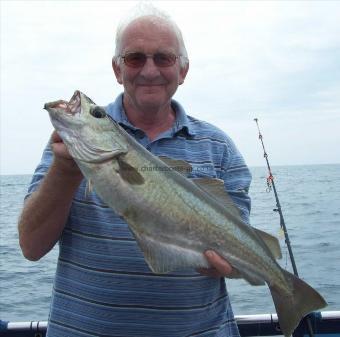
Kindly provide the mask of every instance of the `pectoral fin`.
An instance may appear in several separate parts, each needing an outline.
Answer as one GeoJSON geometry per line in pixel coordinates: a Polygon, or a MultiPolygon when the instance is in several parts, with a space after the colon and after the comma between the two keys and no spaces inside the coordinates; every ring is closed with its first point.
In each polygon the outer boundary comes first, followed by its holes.
{"type": "Polygon", "coordinates": [[[119,156],[117,160],[118,164],[118,173],[120,174],[121,178],[127,182],[132,185],[141,185],[144,183],[144,179],[142,175],[138,172],[138,170],[125,161],[123,156],[119,156]]]}

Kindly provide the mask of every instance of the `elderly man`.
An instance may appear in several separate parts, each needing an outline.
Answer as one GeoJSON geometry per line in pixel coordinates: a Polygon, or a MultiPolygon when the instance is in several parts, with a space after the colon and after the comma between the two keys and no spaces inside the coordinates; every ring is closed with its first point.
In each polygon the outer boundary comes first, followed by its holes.
{"type": "MultiPolygon", "coordinates": [[[[47,337],[120,336],[177,337],[192,336],[239,336],[229,301],[224,279],[233,271],[229,263],[211,251],[204,253],[212,268],[197,271],[187,270],[165,275],[154,274],[149,270],[137,245],[126,224],[93,193],[85,197],[85,182],[79,169],[68,153],[60,137],[54,132],[33,177],[19,224],[20,245],[26,258],[36,260],[42,257],[58,242],[60,250],[52,297],[47,337]]],[[[192,177],[207,176],[224,179],[226,188],[239,208],[245,221],[248,219],[250,203],[247,193],[250,182],[250,174],[240,154],[228,136],[216,127],[187,115],[181,105],[172,99],[179,85],[183,84],[190,66],[181,33],[175,23],[158,10],[146,14],[139,15],[122,24],[117,33],[115,54],[112,65],[117,81],[124,86],[124,92],[105,109],[117,121],[140,143],[153,153],[188,161],[193,166],[192,177]]]]}

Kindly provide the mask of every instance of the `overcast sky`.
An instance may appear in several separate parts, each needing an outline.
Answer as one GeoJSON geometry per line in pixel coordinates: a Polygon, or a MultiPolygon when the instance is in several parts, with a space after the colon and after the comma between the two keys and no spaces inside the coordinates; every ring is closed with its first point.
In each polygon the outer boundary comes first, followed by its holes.
{"type": "MultiPolygon", "coordinates": [[[[182,29],[190,60],[190,69],[185,83],[179,89],[175,96],[184,106],[189,114],[217,125],[232,137],[250,166],[265,165],[254,118],[258,117],[271,165],[340,163],[340,1],[314,1],[262,1],[237,2],[225,1],[154,1],[155,5],[167,11],[182,29]]],[[[98,104],[107,105],[123,90],[116,82],[111,68],[115,31],[118,21],[137,1],[0,1],[1,5],[1,174],[32,173],[40,159],[41,153],[52,131],[52,127],[47,112],[42,109],[45,102],[60,99],[69,99],[77,88],[82,91],[98,104]]]]}

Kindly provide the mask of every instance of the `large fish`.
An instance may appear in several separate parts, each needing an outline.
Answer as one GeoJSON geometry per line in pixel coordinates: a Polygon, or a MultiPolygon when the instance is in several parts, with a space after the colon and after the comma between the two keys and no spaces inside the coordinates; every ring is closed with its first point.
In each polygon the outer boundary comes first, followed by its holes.
{"type": "Polygon", "coordinates": [[[242,221],[238,211],[224,189],[223,181],[216,179],[187,179],[184,173],[189,168],[181,162],[157,158],[135,141],[129,134],[107,115],[104,109],[96,104],[81,92],[77,90],[69,102],[62,100],[45,104],[45,108],[49,113],[52,123],[84,175],[101,198],[117,213],[126,220],[138,243],[151,270],[156,273],[164,273],[185,268],[209,267],[203,253],[210,248],[230,262],[236,273],[254,285],[268,284],[277,312],[281,329],[285,336],[290,336],[302,318],[311,311],[323,308],[327,304],[320,294],[303,281],[280,267],[276,260],[280,255],[280,248],[277,240],[268,234],[250,227],[242,221]]]}

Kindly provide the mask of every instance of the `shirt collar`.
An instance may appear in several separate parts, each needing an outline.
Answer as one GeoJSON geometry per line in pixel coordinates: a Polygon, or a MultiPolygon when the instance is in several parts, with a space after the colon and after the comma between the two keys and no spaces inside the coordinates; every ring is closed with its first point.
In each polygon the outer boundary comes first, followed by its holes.
{"type": "MultiPolygon", "coordinates": [[[[195,136],[195,131],[191,124],[191,123],[183,107],[176,101],[172,99],[171,104],[176,114],[176,119],[171,130],[174,136],[179,134],[191,136],[195,136]]],[[[105,108],[108,114],[117,122],[125,128],[128,128],[134,131],[139,130],[135,126],[130,123],[125,113],[123,105],[123,93],[121,93],[116,99],[115,101],[111,103],[105,108]]]]}

